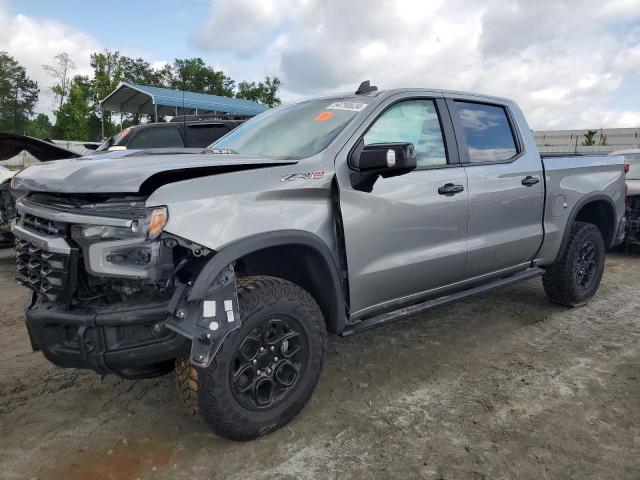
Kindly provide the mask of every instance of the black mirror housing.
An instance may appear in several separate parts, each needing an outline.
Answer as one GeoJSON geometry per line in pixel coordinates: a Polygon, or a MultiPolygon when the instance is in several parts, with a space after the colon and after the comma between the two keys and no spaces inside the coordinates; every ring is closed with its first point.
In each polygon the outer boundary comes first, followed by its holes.
{"type": "Polygon", "coordinates": [[[374,173],[382,174],[393,171],[409,171],[417,167],[415,151],[414,147],[412,143],[381,143],[364,146],[354,151],[352,166],[358,171],[362,173],[374,173]]]}
{"type": "Polygon", "coordinates": [[[411,143],[396,142],[398,143],[383,143],[367,145],[360,143],[352,153],[350,163],[355,172],[351,174],[351,180],[353,188],[370,191],[378,176],[386,177],[390,177],[404,174],[409,172],[417,167],[417,162],[414,145],[411,143]]]}

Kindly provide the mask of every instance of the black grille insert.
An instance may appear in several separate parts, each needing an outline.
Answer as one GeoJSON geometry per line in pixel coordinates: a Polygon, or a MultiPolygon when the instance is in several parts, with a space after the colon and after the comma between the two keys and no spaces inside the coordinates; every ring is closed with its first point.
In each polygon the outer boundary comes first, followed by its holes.
{"type": "Polygon", "coordinates": [[[17,270],[21,277],[21,283],[52,302],[68,303],[75,288],[77,261],[77,249],[72,249],[69,255],[47,252],[24,240],[16,239],[16,256],[17,270]]]}
{"type": "Polygon", "coordinates": [[[22,226],[28,230],[46,236],[64,236],[66,232],[66,224],[47,219],[30,214],[24,213],[22,216],[22,226]]]}

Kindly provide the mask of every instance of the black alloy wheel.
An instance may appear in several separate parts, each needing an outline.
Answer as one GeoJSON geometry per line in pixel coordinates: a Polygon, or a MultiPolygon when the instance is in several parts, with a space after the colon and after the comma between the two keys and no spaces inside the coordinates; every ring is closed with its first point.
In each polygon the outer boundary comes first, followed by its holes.
{"type": "Polygon", "coordinates": [[[309,351],[307,336],[298,321],[289,317],[282,316],[263,320],[245,336],[235,354],[229,372],[232,391],[237,401],[247,410],[259,410],[273,407],[284,400],[296,387],[307,363],[309,351]]]}

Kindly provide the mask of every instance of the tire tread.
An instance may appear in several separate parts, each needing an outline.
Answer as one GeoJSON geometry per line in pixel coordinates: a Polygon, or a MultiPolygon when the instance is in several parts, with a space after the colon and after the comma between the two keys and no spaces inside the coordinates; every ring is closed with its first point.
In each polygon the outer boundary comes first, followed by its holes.
{"type": "Polygon", "coordinates": [[[187,376],[183,358],[176,362],[176,366],[180,395],[188,411],[210,425],[220,435],[231,440],[249,440],[269,433],[288,423],[306,405],[318,381],[326,349],[326,325],[321,312],[316,302],[310,294],[295,284],[279,278],[266,276],[250,276],[236,279],[237,291],[240,308],[240,316],[243,320],[249,312],[255,312],[262,305],[267,305],[283,297],[296,302],[300,306],[302,318],[309,320],[310,335],[320,341],[321,355],[309,358],[309,362],[316,362],[315,375],[311,383],[311,387],[294,407],[281,416],[279,421],[262,427],[257,431],[245,421],[233,406],[219,400],[221,390],[225,386],[217,384],[216,377],[219,368],[226,372],[225,356],[238,330],[233,331],[222,344],[209,368],[205,369],[197,369],[190,364],[188,356],[186,360],[189,370],[197,372],[187,376]]]}
{"type": "Polygon", "coordinates": [[[586,236],[593,236],[600,249],[599,254],[603,260],[604,254],[604,243],[602,236],[598,227],[591,223],[577,221],[572,224],[567,244],[563,253],[557,262],[547,268],[542,278],[545,292],[548,298],[553,302],[561,305],[575,307],[583,305],[595,294],[600,282],[600,278],[592,288],[592,292],[584,298],[576,293],[573,276],[573,268],[574,254],[580,243],[586,236]]]}

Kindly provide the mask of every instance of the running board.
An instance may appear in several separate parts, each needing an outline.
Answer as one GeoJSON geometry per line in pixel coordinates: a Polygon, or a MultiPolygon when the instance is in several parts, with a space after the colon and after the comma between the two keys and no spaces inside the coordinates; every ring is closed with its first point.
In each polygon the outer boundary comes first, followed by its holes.
{"type": "Polygon", "coordinates": [[[533,267],[521,272],[506,277],[502,277],[491,282],[437,298],[375,316],[367,318],[356,324],[352,327],[344,330],[341,335],[344,337],[359,333],[387,323],[420,313],[427,310],[478,294],[526,280],[542,275],[544,271],[537,267],[533,267]]]}

